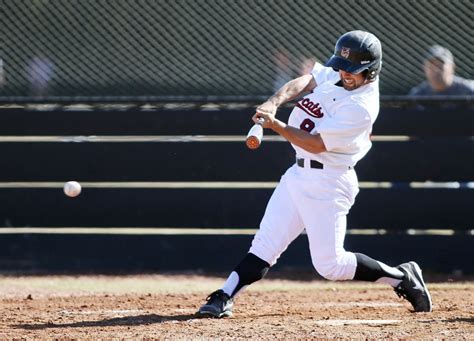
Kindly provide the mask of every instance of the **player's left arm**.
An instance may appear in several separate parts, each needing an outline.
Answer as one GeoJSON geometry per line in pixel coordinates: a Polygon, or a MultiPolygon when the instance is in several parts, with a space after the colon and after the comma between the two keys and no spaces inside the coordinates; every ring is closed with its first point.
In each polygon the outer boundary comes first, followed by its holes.
{"type": "Polygon", "coordinates": [[[283,104],[288,102],[300,96],[305,93],[312,92],[317,85],[315,80],[311,74],[307,74],[294,79],[290,81],[284,85],[272,96],[265,102],[257,107],[256,110],[257,114],[264,113],[269,113],[275,116],[278,108],[283,104]]]}
{"type": "Polygon", "coordinates": [[[274,115],[265,113],[260,113],[254,116],[253,121],[257,122],[258,118],[263,118],[264,122],[261,123],[263,127],[271,129],[280,135],[293,144],[298,146],[311,153],[320,153],[326,151],[326,147],[320,134],[313,135],[306,131],[301,129],[290,126],[276,118],[274,115]]]}

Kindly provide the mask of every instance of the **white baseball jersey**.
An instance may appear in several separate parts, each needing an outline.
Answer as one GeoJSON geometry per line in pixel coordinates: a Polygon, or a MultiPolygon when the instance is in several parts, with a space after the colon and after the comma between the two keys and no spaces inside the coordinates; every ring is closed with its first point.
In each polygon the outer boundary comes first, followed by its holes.
{"type": "Polygon", "coordinates": [[[288,125],[308,131],[312,134],[320,134],[328,152],[316,154],[311,153],[293,144],[297,157],[316,160],[323,164],[333,166],[354,166],[371,148],[370,136],[373,124],[379,112],[379,97],[378,80],[351,91],[347,91],[341,86],[336,85],[340,80],[339,73],[316,62],[312,73],[317,85],[313,92],[298,101],[289,118],[288,125]]]}

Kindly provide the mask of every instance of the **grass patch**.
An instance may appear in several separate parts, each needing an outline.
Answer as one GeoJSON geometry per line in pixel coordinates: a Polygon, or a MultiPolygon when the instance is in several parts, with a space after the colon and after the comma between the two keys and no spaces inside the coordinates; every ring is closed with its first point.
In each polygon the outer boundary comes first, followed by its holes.
{"type": "MultiPolygon", "coordinates": [[[[77,295],[106,293],[111,294],[147,294],[151,293],[162,294],[171,293],[176,294],[207,293],[221,287],[225,280],[225,277],[212,277],[192,275],[146,275],[112,276],[100,275],[88,276],[72,276],[0,276],[0,297],[34,294],[41,295],[77,295]]],[[[307,281],[300,281],[276,279],[265,279],[250,286],[252,291],[287,291],[340,290],[387,289],[386,285],[350,281],[340,282],[334,282],[321,280],[307,281]]],[[[458,282],[456,283],[439,283],[427,284],[431,290],[470,290],[474,289],[474,282],[458,282]]]]}

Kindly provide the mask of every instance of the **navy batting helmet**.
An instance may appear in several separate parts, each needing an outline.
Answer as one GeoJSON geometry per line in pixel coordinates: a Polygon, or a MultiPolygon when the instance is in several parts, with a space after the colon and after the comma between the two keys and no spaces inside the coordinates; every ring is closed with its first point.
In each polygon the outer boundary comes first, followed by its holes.
{"type": "Polygon", "coordinates": [[[382,62],[382,53],[381,44],[378,38],[374,35],[368,32],[358,30],[348,32],[342,35],[338,40],[335,47],[334,53],[330,59],[326,62],[325,66],[331,67],[336,71],[340,69],[350,73],[357,74],[367,70],[366,78],[369,80],[374,80],[381,70],[382,62]]]}

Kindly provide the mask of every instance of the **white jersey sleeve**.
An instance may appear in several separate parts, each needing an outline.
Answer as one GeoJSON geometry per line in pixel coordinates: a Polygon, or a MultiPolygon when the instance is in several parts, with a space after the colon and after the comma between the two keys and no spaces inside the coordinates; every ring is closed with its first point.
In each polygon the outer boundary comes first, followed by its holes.
{"type": "Polygon", "coordinates": [[[354,105],[353,103],[350,105],[345,105],[339,108],[335,116],[325,119],[317,129],[317,133],[319,133],[326,147],[327,151],[340,152],[345,151],[361,144],[368,140],[371,130],[372,120],[370,115],[366,108],[361,105],[354,105]]]}
{"type": "Polygon", "coordinates": [[[332,68],[323,66],[321,63],[316,62],[312,71],[312,75],[315,80],[317,85],[320,85],[326,82],[331,81],[336,82],[340,79],[339,78],[338,72],[334,71],[332,68]]]}

